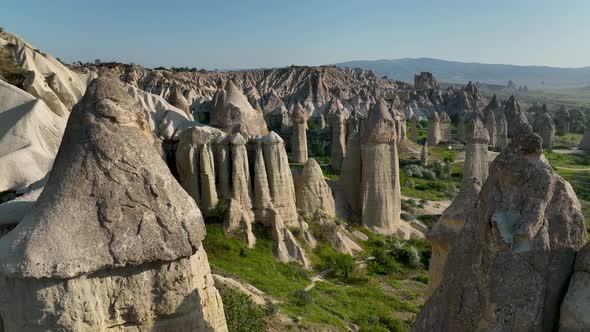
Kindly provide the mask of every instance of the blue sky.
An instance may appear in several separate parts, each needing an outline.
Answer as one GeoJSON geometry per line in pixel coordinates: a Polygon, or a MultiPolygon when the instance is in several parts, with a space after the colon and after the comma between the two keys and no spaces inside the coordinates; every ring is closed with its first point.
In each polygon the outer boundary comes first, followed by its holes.
{"type": "Polygon", "coordinates": [[[185,66],[212,69],[223,69],[326,64],[351,60],[390,59],[409,57],[429,57],[461,61],[571,67],[590,66],[590,0],[501,0],[489,1],[467,0],[389,0],[316,0],[188,1],[122,0],[80,1],[48,0],[3,0],[0,9],[0,26],[21,36],[37,47],[66,61],[102,59],[136,63],[147,66],[185,66]]]}

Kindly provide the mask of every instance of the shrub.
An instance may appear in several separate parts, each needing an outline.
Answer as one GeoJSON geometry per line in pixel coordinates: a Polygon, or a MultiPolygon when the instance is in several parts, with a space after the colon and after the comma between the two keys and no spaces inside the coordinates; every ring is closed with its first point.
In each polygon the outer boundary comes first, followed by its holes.
{"type": "Polygon", "coordinates": [[[299,290],[296,290],[294,295],[296,300],[297,305],[304,306],[305,306],[312,303],[313,299],[310,293],[309,292],[302,289],[297,289],[299,290]]]}
{"type": "Polygon", "coordinates": [[[213,208],[208,211],[204,214],[204,222],[207,224],[220,224],[224,222],[225,216],[227,211],[227,207],[225,202],[221,201],[219,201],[217,205],[213,208]]]}
{"type": "Polygon", "coordinates": [[[369,273],[374,275],[377,274],[382,275],[386,275],[400,271],[400,267],[394,256],[390,253],[386,252],[383,248],[376,248],[371,254],[376,258],[369,262],[367,269],[369,273]]]}
{"type": "Polygon", "coordinates": [[[447,189],[447,185],[443,182],[438,180],[435,180],[431,182],[430,181],[429,185],[432,189],[440,192],[444,191],[447,189]]]}
{"type": "Polygon", "coordinates": [[[428,169],[424,169],[422,172],[423,178],[430,180],[436,180],[436,175],[433,171],[428,169]]]}
{"type": "Polygon", "coordinates": [[[220,288],[219,290],[223,301],[223,305],[227,324],[229,331],[246,332],[259,332],[266,331],[266,325],[264,319],[266,315],[264,310],[258,306],[254,304],[248,296],[235,290],[228,288],[220,288]]]}
{"type": "Polygon", "coordinates": [[[322,270],[332,269],[331,275],[344,278],[349,278],[353,270],[354,270],[355,262],[354,258],[352,256],[338,252],[328,247],[323,246],[320,250],[317,251],[318,256],[325,262],[321,266],[322,270]]]}
{"type": "Polygon", "coordinates": [[[407,176],[412,177],[416,177],[420,178],[424,175],[422,175],[422,170],[420,166],[415,164],[414,164],[404,167],[404,172],[407,176]]]}
{"type": "Polygon", "coordinates": [[[419,266],[421,261],[420,255],[418,251],[414,246],[410,245],[411,246],[398,246],[393,249],[393,254],[396,260],[401,263],[409,266],[414,268],[419,266]]]}

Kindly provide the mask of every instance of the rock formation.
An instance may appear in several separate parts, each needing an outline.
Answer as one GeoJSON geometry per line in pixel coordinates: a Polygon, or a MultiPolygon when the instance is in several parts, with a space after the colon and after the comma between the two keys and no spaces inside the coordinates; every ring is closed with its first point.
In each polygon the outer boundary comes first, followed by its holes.
{"type": "Polygon", "coordinates": [[[201,245],[205,232],[201,215],[195,203],[173,178],[164,162],[152,145],[155,139],[140,107],[127,93],[122,85],[113,80],[97,79],[89,87],[84,97],[72,112],[54,167],[46,186],[35,206],[14,230],[0,240],[0,313],[6,331],[44,331],[48,329],[72,331],[107,331],[115,326],[152,331],[227,331],[220,297],[214,287],[206,255],[201,245]]]}
{"type": "Polygon", "coordinates": [[[432,251],[428,273],[429,277],[428,286],[425,292],[425,298],[429,297],[438,286],[441,281],[448,254],[456,241],[461,241],[457,237],[466,222],[468,216],[474,213],[479,193],[481,189],[481,182],[476,178],[465,179],[462,185],[460,192],[449,207],[444,210],[439,220],[427,234],[427,238],[431,245],[432,251]]]}
{"type": "Polygon", "coordinates": [[[559,321],[559,331],[585,331],[590,330],[590,317],[588,314],[588,310],[590,303],[590,243],[587,243],[580,251],[576,257],[574,268],[574,272],[571,278],[567,292],[561,306],[559,321]]]}
{"type": "Polygon", "coordinates": [[[340,108],[332,108],[328,114],[328,122],[330,125],[332,134],[331,139],[331,167],[335,170],[341,170],[344,157],[346,153],[346,123],[345,119],[344,114],[340,108]]]}
{"type": "Polygon", "coordinates": [[[168,95],[168,97],[167,101],[172,105],[183,111],[187,116],[190,119],[192,119],[192,115],[190,111],[189,105],[186,99],[182,93],[182,89],[177,86],[171,90],[169,97],[168,95]]]}
{"type": "Polygon", "coordinates": [[[497,135],[498,137],[495,115],[492,111],[487,111],[489,112],[484,112],[485,119],[484,120],[484,124],[489,136],[489,142],[488,144],[494,149],[497,145],[497,140],[498,142],[497,135]]]}
{"type": "Polygon", "coordinates": [[[515,96],[511,96],[505,104],[504,111],[508,124],[508,137],[515,137],[517,133],[522,127],[524,125],[529,123],[524,113],[521,109],[520,104],[516,100],[515,96]]]}
{"type": "Polygon", "coordinates": [[[415,115],[414,114],[411,118],[411,123],[410,138],[414,143],[418,143],[418,134],[417,130],[418,124],[418,117],[415,115]]]}
{"type": "Polygon", "coordinates": [[[535,122],[535,127],[534,125],[535,132],[539,134],[543,140],[543,148],[551,148],[553,147],[556,129],[556,127],[548,112],[543,112],[536,115],[535,122]]]}
{"type": "Polygon", "coordinates": [[[362,165],[361,158],[361,154],[360,131],[354,130],[348,135],[347,146],[347,151],[343,161],[340,180],[344,199],[351,213],[352,217],[360,217],[361,211],[361,201],[359,188],[360,184],[362,165]]]}
{"type": "Polygon", "coordinates": [[[431,72],[422,72],[418,75],[414,75],[414,89],[417,90],[433,89],[438,88],[438,86],[437,82],[431,72]]]}
{"type": "Polygon", "coordinates": [[[496,114],[496,147],[501,150],[505,148],[508,144],[508,126],[506,117],[504,112],[502,110],[496,114]]]}
{"type": "Polygon", "coordinates": [[[394,234],[398,229],[400,223],[401,203],[401,196],[399,178],[399,165],[397,151],[397,145],[395,141],[395,125],[384,101],[380,100],[369,112],[362,135],[361,152],[362,168],[360,189],[362,225],[380,234],[394,234]]]}
{"type": "Polygon", "coordinates": [[[579,148],[579,149],[588,151],[589,149],[590,151],[590,125],[588,125],[585,130],[584,135],[580,143],[579,148]]]}
{"type": "Polygon", "coordinates": [[[476,113],[466,125],[466,136],[465,159],[463,179],[477,178],[482,183],[484,183],[488,175],[488,157],[487,157],[489,138],[488,133],[483,123],[480,115],[476,113]]]}
{"type": "Polygon", "coordinates": [[[427,167],[428,165],[428,144],[426,141],[423,146],[422,145],[420,164],[422,165],[420,166],[427,167]]]}
{"type": "Polygon", "coordinates": [[[283,222],[280,213],[274,209],[269,210],[269,222],[271,226],[272,236],[275,242],[275,255],[279,261],[284,263],[297,262],[308,268],[310,264],[305,254],[305,252],[297,242],[293,235],[283,222]]]}
{"type": "Polygon", "coordinates": [[[246,141],[239,132],[230,137],[231,175],[231,198],[236,200],[246,210],[250,210],[252,207],[252,198],[250,174],[249,167],[248,156],[246,148],[246,141]]]}
{"type": "Polygon", "coordinates": [[[435,146],[442,140],[440,124],[440,118],[438,113],[436,112],[435,111],[429,119],[428,122],[427,141],[429,145],[434,147],[435,146]]]}
{"type": "Polygon", "coordinates": [[[309,159],[305,165],[302,173],[296,181],[296,200],[298,210],[305,216],[310,216],[316,214],[317,212],[321,212],[331,217],[336,217],[335,204],[332,192],[325,180],[320,165],[313,159],[309,159]]]}
{"type": "Polygon", "coordinates": [[[446,112],[441,112],[440,115],[440,141],[446,142],[450,142],[452,139],[452,135],[451,120],[449,116],[446,112]]]}
{"type": "Polygon", "coordinates": [[[279,214],[282,220],[286,226],[296,225],[297,221],[296,198],[293,179],[289,165],[288,160],[283,141],[279,135],[273,132],[271,132],[262,138],[263,149],[263,153],[270,192],[271,199],[274,207],[279,214]]]}
{"type": "Polygon", "coordinates": [[[253,135],[264,135],[268,133],[267,127],[261,113],[253,108],[248,101],[246,97],[235,85],[232,80],[228,80],[223,90],[220,90],[215,101],[214,111],[211,114],[211,125],[221,129],[229,133],[239,133],[246,138],[248,138],[253,135]]]}
{"type": "Polygon", "coordinates": [[[293,122],[293,130],[291,140],[292,146],[291,150],[292,158],[293,162],[300,163],[305,163],[308,158],[307,135],[307,124],[308,116],[305,110],[299,103],[296,103],[293,112],[292,116],[293,122]]]}
{"type": "Polygon", "coordinates": [[[561,130],[565,133],[569,133],[571,129],[572,116],[565,106],[561,105],[555,115],[554,120],[557,129],[561,130]]]}
{"type": "Polygon", "coordinates": [[[575,255],[585,242],[587,235],[579,203],[570,185],[555,173],[542,154],[542,139],[531,132],[530,127],[523,126],[508,148],[495,159],[491,166],[490,175],[481,190],[473,216],[469,216],[459,236],[461,240],[455,241],[447,259],[440,285],[428,299],[416,320],[413,331],[552,331],[557,324],[560,302],[565,292],[573,266],[575,255]]]}
{"type": "Polygon", "coordinates": [[[256,239],[252,230],[252,225],[254,221],[252,211],[244,208],[239,201],[230,198],[223,225],[224,232],[228,235],[243,241],[251,248],[255,247],[256,239]]]}

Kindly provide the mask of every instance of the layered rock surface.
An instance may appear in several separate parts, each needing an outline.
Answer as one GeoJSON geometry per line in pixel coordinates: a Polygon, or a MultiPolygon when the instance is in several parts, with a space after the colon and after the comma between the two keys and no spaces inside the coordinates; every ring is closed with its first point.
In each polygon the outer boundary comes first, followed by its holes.
{"type": "Polygon", "coordinates": [[[448,256],[441,283],[428,300],[416,320],[413,331],[469,331],[486,330],[551,331],[557,323],[560,302],[565,292],[573,266],[575,255],[585,242],[587,236],[579,203],[570,185],[562,178],[556,174],[543,156],[540,137],[523,127],[520,134],[507,149],[494,160],[489,176],[480,193],[474,214],[468,217],[464,227],[448,256]]]}
{"type": "Polygon", "coordinates": [[[312,216],[319,212],[326,214],[331,217],[335,217],[336,216],[334,199],[332,195],[332,192],[325,180],[320,165],[313,159],[309,159],[305,165],[302,173],[296,181],[296,197],[297,207],[304,216],[312,216]]]}
{"type": "Polygon", "coordinates": [[[197,206],[171,175],[166,165],[152,145],[154,138],[141,107],[127,94],[122,84],[106,79],[97,79],[90,86],[85,96],[72,112],[54,167],[44,190],[33,209],[14,230],[0,240],[0,312],[7,330],[40,331],[50,327],[58,330],[105,331],[117,325],[159,331],[226,330],[221,300],[213,285],[206,256],[200,244],[205,234],[202,218],[197,206]],[[19,306],[14,304],[14,298],[20,298],[19,306]]]}
{"type": "Polygon", "coordinates": [[[465,158],[463,178],[466,179],[477,178],[481,183],[485,182],[488,175],[488,159],[487,155],[488,151],[489,136],[480,115],[474,115],[466,126],[466,137],[465,158]]]}
{"type": "Polygon", "coordinates": [[[583,331],[590,330],[590,317],[588,314],[588,309],[590,305],[590,243],[587,243],[577,255],[574,267],[574,272],[571,278],[567,292],[561,306],[559,321],[559,331],[567,332],[572,331],[583,331]]]}

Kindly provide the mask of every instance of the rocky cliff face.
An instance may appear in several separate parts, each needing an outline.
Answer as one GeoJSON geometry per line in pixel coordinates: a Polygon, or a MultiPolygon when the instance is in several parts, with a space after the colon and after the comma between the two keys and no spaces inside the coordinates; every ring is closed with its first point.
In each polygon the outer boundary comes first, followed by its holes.
{"type": "Polygon", "coordinates": [[[465,159],[463,177],[465,179],[477,178],[482,183],[484,183],[488,175],[488,155],[487,157],[489,140],[488,132],[482,120],[481,115],[476,113],[467,124],[465,130],[466,147],[465,148],[465,159]]]}
{"type": "Polygon", "coordinates": [[[119,82],[100,78],[91,84],[84,97],[72,112],[52,173],[34,209],[28,213],[15,230],[0,239],[0,312],[7,330],[42,331],[49,327],[59,330],[105,331],[115,326],[127,326],[155,331],[190,330],[226,331],[225,320],[220,298],[215,289],[201,242],[204,236],[202,217],[195,203],[178,184],[152,145],[155,139],[141,108],[119,82]],[[15,305],[16,297],[21,303],[15,305]]]}
{"type": "Polygon", "coordinates": [[[567,292],[561,306],[559,326],[559,331],[584,331],[590,329],[590,318],[588,315],[588,307],[590,304],[590,243],[587,243],[580,251],[576,257],[573,274],[571,278],[567,292]]]}
{"type": "Polygon", "coordinates": [[[473,216],[468,216],[466,223],[449,253],[440,284],[428,300],[416,320],[413,331],[435,331],[520,330],[551,331],[557,323],[560,302],[564,295],[572,269],[576,252],[581,249],[587,237],[580,205],[570,185],[554,172],[543,156],[540,138],[524,127],[508,148],[496,158],[491,167],[490,175],[481,190],[473,216]]]}

